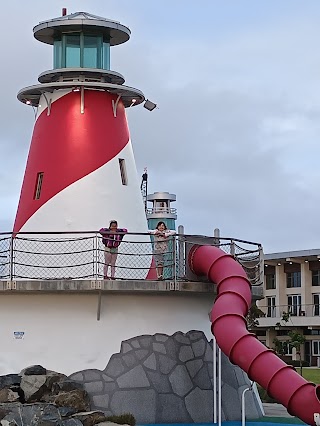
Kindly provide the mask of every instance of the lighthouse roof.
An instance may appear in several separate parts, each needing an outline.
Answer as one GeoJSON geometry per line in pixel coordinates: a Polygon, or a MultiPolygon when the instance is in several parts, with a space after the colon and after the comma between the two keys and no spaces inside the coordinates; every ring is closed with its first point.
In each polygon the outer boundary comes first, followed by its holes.
{"type": "Polygon", "coordinates": [[[33,28],[34,36],[36,39],[44,43],[53,44],[56,37],[63,33],[71,31],[89,31],[92,33],[102,33],[110,39],[110,46],[121,44],[127,41],[130,37],[131,32],[129,28],[121,24],[117,21],[98,16],[84,12],[77,12],[72,14],[62,16],[49,20],[41,22],[33,28]]]}

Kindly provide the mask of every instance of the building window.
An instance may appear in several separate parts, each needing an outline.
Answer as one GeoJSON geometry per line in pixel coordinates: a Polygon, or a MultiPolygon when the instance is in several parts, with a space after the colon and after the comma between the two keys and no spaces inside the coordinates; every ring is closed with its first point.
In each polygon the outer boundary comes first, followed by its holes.
{"type": "Polygon", "coordinates": [[[276,275],[275,266],[271,265],[265,264],[264,270],[265,280],[266,289],[275,289],[276,287],[276,281],[275,277],[276,275]]]}
{"type": "Polygon", "coordinates": [[[266,277],[266,289],[275,289],[276,287],[276,285],[275,274],[268,274],[264,277],[266,277]]]}
{"type": "Polygon", "coordinates": [[[45,174],[42,172],[41,172],[37,173],[37,175],[35,188],[34,195],[34,199],[36,200],[40,199],[41,192],[43,180],[43,176],[45,174]]]}
{"type": "Polygon", "coordinates": [[[275,303],[276,305],[276,300],[275,296],[270,296],[272,297],[267,297],[267,317],[272,317],[272,318],[276,317],[276,310],[275,303]]]}
{"type": "Polygon", "coordinates": [[[293,349],[292,345],[288,344],[290,343],[286,341],[282,341],[281,344],[282,344],[283,352],[286,355],[292,355],[293,349]]]}
{"type": "Polygon", "coordinates": [[[289,272],[285,275],[287,275],[287,288],[301,287],[301,271],[296,271],[298,272],[289,272]]]}
{"type": "Polygon", "coordinates": [[[128,185],[128,182],[126,169],[125,160],[123,159],[119,159],[120,174],[121,176],[122,185],[128,185]]]}
{"type": "Polygon", "coordinates": [[[312,355],[315,356],[320,356],[320,342],[319,340],[315,340],[313,341],[312,342],[312,355]]]}
{"type": "Polygon", "coordinates": [[[320,270],[313,270],[312,273],[312,286],[320,286],[320,270]]]}
{"type": "Polygon", "coordinates": [[[56,33],[54,41],[54,68],[77,67],[105,69],[110,69],[110,41],[109,37],[98,34],[89,34],[82,32],[67,32],[64,34],[56,33]]]}
{"type": "Polygon", "coordinates": [[[313,316],[320,316],[320,294],[313,294],[313,316]]]}
{"type": "Polygon", "coordinates": [[[302,310],[301,309],[301,295],[289,295],[288,298],[288,313],[292,316],[296,316],[301,315],[302,310]]]}

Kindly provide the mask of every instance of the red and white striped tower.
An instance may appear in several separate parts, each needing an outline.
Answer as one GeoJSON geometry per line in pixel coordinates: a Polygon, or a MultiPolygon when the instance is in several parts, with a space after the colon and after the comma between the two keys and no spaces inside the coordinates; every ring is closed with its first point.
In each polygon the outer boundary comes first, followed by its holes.
{"type": "Polygon", "coordinates": [[[143,93],[137,89],[125,86],[123,75],[110,70],[110,47],[126,42],[130,36],[130,29],[117,22],[83,12],[67,15],[64,8],[62,16],[39,24],[33,29],[35,39],[54,46],[54,69],[41,73],[38,79],[40,84],[22,89],[18,94],[18,100],[37,109],[36,119],[13,232],[31,232],[96,230],[109,224],[109,220],[116,219],[120,227],[125,227],[132,232],[147,232],[147,223],[127,123],[125,108],[138,105],[145,101],[143,93]]]}

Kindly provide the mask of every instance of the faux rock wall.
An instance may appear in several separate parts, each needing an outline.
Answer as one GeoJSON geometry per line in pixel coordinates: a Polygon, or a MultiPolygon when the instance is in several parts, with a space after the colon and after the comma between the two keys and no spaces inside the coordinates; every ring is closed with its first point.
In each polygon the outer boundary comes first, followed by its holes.
{"type": "MultiPolygon", "coordinates": [[[[213,360],[212,341],[208,342],[203,332],[199,331],[191,331],[185,334],[180,331],[171,336],[160,334],[138,336],[122,342],[120,353],[114,354],[104,370],[85,370],[72,374],[70,378],[83,384],[90,397],[92,409],[104,410],[108,414],[133,413],[138,423],[204,423],[213,421],[213,360]]],[[[235,366],[223,354],[222,359],[222,402],[223,420],[241,420],[241,393],[249,384],[248,378],[240,368],[235,366]]],[[[248,392],[246,396],[246,408],[247,418],[254,419],[262,416],[259,404],[254,394],[248,392]]]]}

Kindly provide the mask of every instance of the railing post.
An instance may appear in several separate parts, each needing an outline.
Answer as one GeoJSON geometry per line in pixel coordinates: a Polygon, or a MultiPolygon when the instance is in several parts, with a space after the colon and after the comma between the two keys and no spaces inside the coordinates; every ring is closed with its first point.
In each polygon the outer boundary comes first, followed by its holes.
{"type": "Polygon", "coordinates": [[[178,238],[178,277],[183,278],[181,277],[185,277],[185,266],[184,268],[185,262],[185,244],[184,239],[180,236],[185,234],[184,233],[184,226],[179,224],[178,229],[178,234],[180,235],[178,238]]]}
{"type": "Polygon", "coordinates": [[[260,284],[263,284],[264,280],[264,255],[262,246],[260,246],[259,249],[259,274],[260,284]]]}
{"type": "Polygon", "coordinates": [[[230,253],[234,258],[235,254],[235,243],[232,239],[230,242],[230,253]]]}
{"type": "Polygon", "coordinates": [[[9,271],[10,277],[10,281],[13,281],[14,273],[14,246],[13,248],[14,240],[14,235],[12,232],[10,242],[10,249],[9,262],[10,273],[9,271]]]}
{"type": "Polygon", "coordinates": [[[98,239],[97,232],[94,237],[93,244],[93,253],[94,271],[94,277],[97,281],[98,279],[98,254],[99,256],[98,249],[98,239]]]}
{"type": "Polygon", "coordinates": [[[174,283],[176,286],[177,276],[177,252],[176,248],[177,240],[175,236],[174,235],[173,246],[173,247],[174,265],[173,263],[174,271],[174,283]]]}

